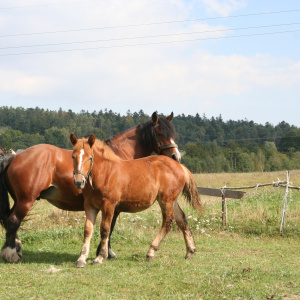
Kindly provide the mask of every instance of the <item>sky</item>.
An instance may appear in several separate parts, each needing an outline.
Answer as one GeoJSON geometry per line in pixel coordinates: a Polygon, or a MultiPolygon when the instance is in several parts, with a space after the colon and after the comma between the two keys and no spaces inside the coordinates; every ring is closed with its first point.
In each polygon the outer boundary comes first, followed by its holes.
{"type": "Polygon", "coordinates": [[[142,110],[150,116],[154,111],[167,115],[173,111],[175,115],[204,115],[209,118],[222,116],[223,120],[246,120],[261,124],[269,123],[275,126],[283,121],[300,128],[300,0],[104,0],[19,0],[7,1],[1,0],[0,5],[0,106],[31,108],[37,107],[57,111],[61,108],[78,113],[83,110],[91,113],[106,109],[124,115],[142,110]]]}

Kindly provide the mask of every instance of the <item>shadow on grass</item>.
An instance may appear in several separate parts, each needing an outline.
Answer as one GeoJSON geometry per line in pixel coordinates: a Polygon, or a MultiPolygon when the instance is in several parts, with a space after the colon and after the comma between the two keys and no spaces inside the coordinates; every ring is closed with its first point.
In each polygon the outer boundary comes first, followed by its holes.
{"type": "MultiPolygon", "coordinates": [[[[30,263],[51,264],[55,264],[70,263],[70,262],[75,264],[79,256],[79,255],[72,254],[68,253],[61,253],[49,251],[29,251],[25,250],[24,252],[23,250],[23,256],[21,260],[22,265],[23,264],[30,263]]],[[[0,265],[5,263],[1,258],[0,260],[0,265]]]]}

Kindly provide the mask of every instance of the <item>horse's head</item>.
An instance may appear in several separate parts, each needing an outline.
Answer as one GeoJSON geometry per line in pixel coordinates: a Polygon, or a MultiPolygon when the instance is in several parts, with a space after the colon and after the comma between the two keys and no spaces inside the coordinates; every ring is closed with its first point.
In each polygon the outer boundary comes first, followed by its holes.
{"type": "Polygon", "coordinates": [[[74,183],[78,189],[83,189],[89,177],[91,179],[94,158],[93,154],[93,150],[92,148],[95,142],[95,137],[93,134],[87,139],[80,139],[79,141],[73,133],[70,136],[70,140],[74,147],[72,155],[73,160],[74,172],[74,183]]]}
{"type": "Polygon", "coordinates": [[[181,159],[181,155],[175,142],[175,130],[171,122],[173,118],[173,111],[169,116],[165,118],[159,118],[155,111],[152,115],[153,128],[154,146],[154,150],[157,154],[161,154],[170,157],[179,162],[181,159]]]}

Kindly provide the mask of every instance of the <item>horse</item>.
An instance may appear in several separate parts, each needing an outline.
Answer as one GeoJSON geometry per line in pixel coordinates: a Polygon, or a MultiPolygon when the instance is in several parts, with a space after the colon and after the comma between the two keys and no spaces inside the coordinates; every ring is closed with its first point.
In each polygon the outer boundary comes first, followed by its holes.
{"type": "MultiPolygon", "coordinates": [[[[72,211],[83,211],[84,209],[82,192],[75,187],[73,183],[72,156],[72,150],[67,150],[46,144],[40,144],[31,147],[16,155],[11,155],[5,159],[0,164],[0,222],[6,231],[6,240],[1,252],[1,256],[5,262],[18,263],[22,256],[22,245],[17,233],[19,226],[30,210],[35,200],[44,199],[60,209],[72,211]],[[10,208],[8,192],[14,200],[14,205],[10,208]]],[[[180,160],[180,155],[178,147],[175,143],[175,130],[171,122],[173,118],[173,111],[167,118],[159,117],[155,111],[150,120],[137,126],[106,140],[106,144],[119,156],[123,159],[133,159],[148,156],[154,151],[155,153],[169,156],[175,160],[180,160]]],[[[112,224],[111,232],[112,233],[118,214],[115,214],[112,224]]],[[[109,246],[111,259],[116,256],[109,246]]]]}
{"type": "Polygon", "coordinates": [[[86,217],[84,229],[84,240],[80,256],[77,261],[76,267],[85,267],[89,252],[90,243],[97,214],[101,209],[102,215],[100,230],[101,238],[93,264],[101,264],[108,256],[108,244],[112,219],[115,213],[126,212],[133,213],[142,211],[150,207],[157,200],[160,206],[163,220],[161,230],[151,244],[146,256],[147,261],[152,260],[162,241],[171,228],[174,217],[178,226],[182,231],[186,245],[186,259],[191,258],[196,249],[195,243],[185,215],[177,203],[178,196],[182,193],[191,205],[201,213],[202,207],[197,187],[192,175],[186,167],[168,157],[159,155],[126,161],[117,156],[103,141],[97,140],[93,134],[87,139],[77,139],[75,135],[71,133],[70,140],[74,147],[72,153],[74,172],[74,183],[77,188],[82,190],[84,198],[84,206],[86,217]]]}

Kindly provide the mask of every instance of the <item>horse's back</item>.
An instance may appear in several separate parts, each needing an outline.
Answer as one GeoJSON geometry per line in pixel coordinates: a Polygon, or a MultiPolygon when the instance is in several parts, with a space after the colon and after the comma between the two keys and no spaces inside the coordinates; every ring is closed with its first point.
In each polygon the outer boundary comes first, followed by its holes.
{"type": "Polygon", "coordinates": [[[157,190],[157,192],[164,192],[170,189],[177,190],[181,192],[184,186],[185,182],[185,175],[183,170],[180,164],[174,160],[169,157],[158,155],[148,157],[130,161],[122,161],[124,176],[125,180],[127,180],[130,185],[134,186],[141,191],[148,189],[157,190]]]}
{"type": "Polygon", "coordinates": [[[50,167],[56,165],[57,161],[61,160],[62,161],[67,160],[69,156],[69,161],[72,161],[71,156],[72,151],[59,148],[55,146],[48,144],[39,144],[30,147],[16,155],[14,159],[9,166],[9,170],[16,170],[21,169],[25,172],[33,172],[37,169],[41,169],[44,166],[50,167]]]}
{"type": "Polygon", "coordinates": [[[159,155],[151,156],[130,161],[122,161],[125,169],[129,172],[133,172],[137,171],[137,176],[141,176],[144,173],[149,173],[155,176],[164,176],[162,177],[168,176],[170,180],[172,177],[176,177],[178,179],[184,178],[184,172],[180,164],[173,159],[166,156],[159,155]]]}
{"type": "Polygon", "coordinates": [[[169,157],[160,155],[156,155],[156,156],[149,157],[151,162],[153,166],[157,171],[159,175],[159,183],[162,190],[163,186],[165,189],[169,189],[171,187],[175,190],[177,189],[181,191],[184,186],[185,182],[185,174],[180,164],[180,163],[169,157]]]}
{"type": "Polygon", "coordinates": [[[8,184],[13,194],[32,194],[37,197],[38,197],[41,191],[47,189],[53,182],[58,169],[64,169],[64,165],[69,171],[71,177],[72,175],[72,164],[71,151],[58,148],[52,145],[44,144],[39,144],[34,146],[30,147],[16,155],[10,164],[7,170],[7,174],[8,184]],[[67,166],[71,163],[71,167],[67,166]]]}

